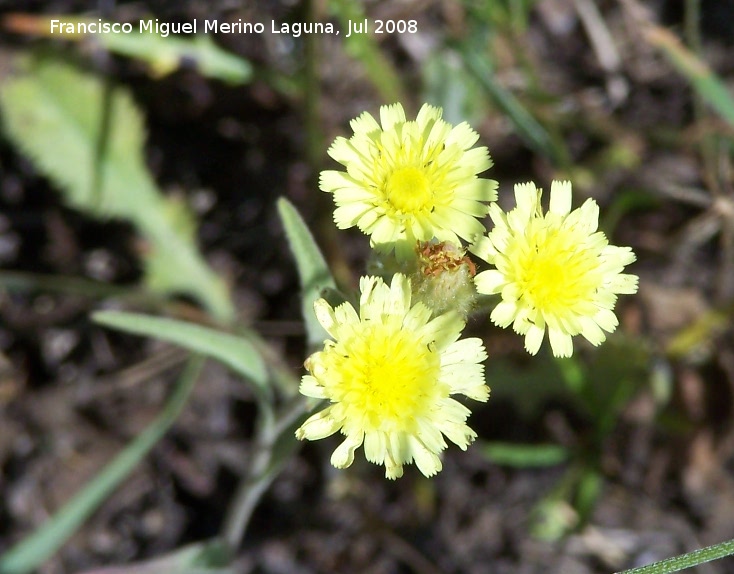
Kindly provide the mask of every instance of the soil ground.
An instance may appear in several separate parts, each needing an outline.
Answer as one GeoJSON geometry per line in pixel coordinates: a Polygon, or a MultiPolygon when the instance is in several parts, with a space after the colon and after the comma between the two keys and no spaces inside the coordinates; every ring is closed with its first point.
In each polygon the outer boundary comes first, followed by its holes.
{"type": "MultiPolygon", "coordinates": [[[[235,572],[276,574],[324,572],[516,574],[613,572],[734,537],[734,333],[731,310],[734,299],[734,184],[732,128],[712,113],[697,111],[693,90],[662,55],[642,40],[630,4],[683,39],[685,7],[680,1],[597,2],[597,22],[613,41],[617,60],[602,62],[605,51],[589,40],[607,38],[581,17],[586,1],[539,0],[530,11],[523,34],[495,34],[497,83],[519,96],[548,129],[559,136],[575,169],[564,171],[528,143],[476,84],[454,77],[449,81],[485,103],[464,108],[496,162],[489,175],[500,182],[500,203],[509,208],[513,182],[532,180],[547,188],[552,177],[572,177],[581,194],[598,200],[614,244],[631,246],[639,256],[631,271],[640,276],[640,294],[625,298],[618,309],[621,342],[643,349],[644,383],[631,394],[604,437],[594,436],[595,420],[566,393],[543,387],[544,370],[531,366],[516,335],[492,328],[484,317],[473,320],[469,332],[484,339],[500,370],[488,365],[493,396],[485,406],[474,407],[471,422],[482,443],[560,444],[577,454],[571,460],[537,469],[496,464],[478,447],[447,450],[442,473],[427,481],[411,466],[396,483],[385,480],[381,469],[359,460],[346,472],[329,466],[334,440],[304,445],[259,502],[235,562],[235,572]],[[668,352],[674,337],[709,314],[724,318],[681,355],[668,352]],[[563,495],[575,468],[597,468],[599,494],[584,508],[583,489],[563,495]],[[704,151],[706,132],[721,136],[713,155],[704,151]],[[529,392],[517,391],[525,377],[536,381],[529,392]],[[523,75],[529,66],[537,74],[535,87],[523,75]]],[[[296,272],[274,207],[278,196],[288,197],[306,217],[341,283],[354,286],[368,256],[367,239],[356,231],[335,232],[330,198],[317,189],[318,169],[334,167],[324,151],[336,135],[349,135],[348,121],[366,109],[375,113],[384,100],[364,65],[334,37],[280,39],[269,33],[216,38],[223,47],[250,60],[259,70],[253,83],[232,87],[184,68],[164,78],[152,77],[144,65],[117,56],[97,64],[110,80],[130,88],[148,121],[147,162],[162,188],[185,199],[198,214],[201,251],[232,287],[241,320],[258,330],[298,374],[304,351],[296,272]],[[314,117],[305,95],[280,89],[273,77],[301,80],[315,40],[318,107],[314,117]],[[315,119],[317,139],[306,128],[315,119]]],[[[99,328],[88,315],[106,303],[104,298],[64,290],[61,277],[87,278],[133,289],[141,280],[138,240],[129,224],[95,221],[65,207],[58,192],[7,139],[0,140],[0,314],[0,553],[42,524],[157,414],[186,357],[176,348],[99,328]],[[33,287],[7,289],[10,271],[36,277],[33,287]]],[[[240,477],[251,458],[256,405],[246,386],[224,368],[211,362],[179,421],[127,481],[40,572],[53,574],[135,564],[218,534],[240,477]]],[[[418,18],[420,34],[380,38],[377,47],[399,74],[414,111],[426,90],[429,51],[449,62],[480,8],[469,2],[408,0],[365,3],[368,18],[418,18]]],[[[160,19],[188,21],[195,17],[295,22],[316,15],[335,21],[326,3],[270,0],[256,3],[218,2],[118,2],[109,7],[115,20],[134,19],[151,12],[160,19]]],[[[734,1],[701,2],[701,56],[734,93],[734,1]]],[[[78,14],[98,8],[97,3],[70,0],[13,2],[0,0],[0,14],[78,14]]],[[[4,32],[0,44],[0,71],[14,55],[46,40],[4,32]]],[[[734,558],[699,567],[701,574],[734,572],[734,558]]],[[[55,44],[58,49],[77,54],[84,48],[55,44]]],[[[593,350],[582,347],[581,356],[593,363],[593,350]]]]}

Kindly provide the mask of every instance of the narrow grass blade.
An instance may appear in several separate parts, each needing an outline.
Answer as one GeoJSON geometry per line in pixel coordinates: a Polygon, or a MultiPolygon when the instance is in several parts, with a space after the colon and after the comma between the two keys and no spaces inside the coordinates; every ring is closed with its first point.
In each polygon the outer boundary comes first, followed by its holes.
{"type": "Polygon", "coordinates": [[[125,479],[164,435],[177,419],[184,406],[201,370],[203,360],[197,357],[190,360],[175,389],[164,408],[155,420],[94,478],[40,529],[12,548],[0,560],[0,574],[24,574],[34,570],[58,550],[76,531],[84,522],[125,479]]]}
{"type": "Polygon", "coordinates": [[[114,311],[101,311],[93,314],[92,319],[98,323],[114,329],[138,335],[155,338],[177,344],[189,350],[217,359],[252,382],[264,393],[270,393],[267,368],[262,356],[255,346],[245,338],[233,335],[199,325],[183,321],[140,314],[114,311]]]}
{"type": "Polygon", "coordinates": [[[734,555],[734,539],[714,545],[710,546],[682,555],[670,558],[645,566],[627,570],[616,574],[669,574],[680,571],[728,556],[734,555]]]}

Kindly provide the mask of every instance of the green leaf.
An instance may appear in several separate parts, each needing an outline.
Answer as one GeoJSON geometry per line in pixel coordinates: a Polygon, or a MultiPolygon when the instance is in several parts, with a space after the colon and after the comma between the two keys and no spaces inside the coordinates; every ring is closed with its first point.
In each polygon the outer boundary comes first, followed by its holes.
{"type": "Polygon", "coordinates": [[[609,237],[613,236],[619,223],[626,214],[638,211],[651,210],[660,207],[661,203],[659,199],[655,198],[652,193],[642,188],[638,189],[634,189],[628,188],[615,194],[611,202],[607,207],[600,221],[599,227],[609,237]]]}
{"type": "Polygon", "coordinates": [[[19,32],[32,31],[34,35],[80,42],[91,41],[118,55],[137,59],[148,63],[154,75],[160,77],[171,73],[183,66],[194,67],[202,75],[232,84],[242,84],[250,81],[253,74],[252,65],[246,60],[219,47],[212,38],[212,30],[206,30],[203,22],[194,20],[183,24],[184,29],[176,33],[167,22],[161,22],[156,30],[156,20],[152,18],[143,19],[134,25],[129,33],[114,32],[110,27],[121,23],[107,22],[95,18],[64,16],[62,20],[57,17],[23,15],[15,18],[11,15],[6,21],[6,26],[19,32]],[[91,28],[94,32],[83,33],[91,28]],[[109,32],[104,31],[105,27],[110,28],[109,32]]]}
{"type": "Polygon", "coordinates": [[[139,205],[160,207],[160,200],[145,166],[143,155],[144,137],[143,120],[129,93],[120,89],[113,90],[109,97],[109,128],[106,136],[104,157],[98,156],[105,102],[102,83],[96,78],[80,72],[64,62],[43,58],[28,57],[16,60],[16,73],[10,76],[0,91],[0,96],[7,134],[20,149],[34,160],[36,166],[64,189],[66,200],[74,207],[96,216],[134,217],[139,205]]]}
{"type": "Polygon", "coordinates": [[[474,76],[493,102],[512,122],[519,136],[523,138],[529,146],[539,153],[549,157],[558,165],[569,165],[568,154],[562,142],[554,140],[546,129],[541,124],[514,95],[498,82],[490,56],[485,48],[486,40],[480,34],[461,43],[459,47],[466,69],[474,76]]]}
{"type": "Polygon", "coordinates": [[[41,274],[1,270],[0,275],[0,289],[21,292],[25,291],[34,292],[40,291],[45,293],[54,292],[92,298],[109,298],[113,297],[124,298],[137,298],[141,300],[154,298],[151,293],[146,293],[140,290],[126,286],[114,285],[100,281],[79,277],[54,274],[41,274]]]}
{"type": "Polygon", "coordinates": [[[603,478],[599,471],[591,468],[585,468],[579,480],[576,490],[574,504],[581,524],[586,524],[590,519],[595,508],[603,487],[603,478]]]}
{"type": "Polygon", "coordinates": [[[143,562],[105,568],[96,568],[79,574],[235,574],[234,568],[226,566],[230,560],[230,552],[227,546],[218,538],[210,541],[192,544],[178,549],[168,554],[143,562]]]}
{"type": "Polygon", "coordinates": [[[531,513],[531,522],[529,526],[529,531],[533,537],[546,542],[555,542],[560,540],[575,528],[578,524],[578,517],[575,511],[568,501],[554,493],[552,495],[544,497],[533,509],[531,513]]]}
{"type": "Polygon", "coordinates": [[[487,442],[480,445],[481,452],[493,463],[503,466],[510,466],[516,468],[535,468],[558,465],[568,460],[569,455],[568,450],[559,445],[551,444],[519,444],[503,442],[487,442]]]}
{"type": "Polygon", "coordinates": [[[648,41],[665,55],[678,72],[684,76],[703,99],[724,119],[730,124],[734,126],[734,98],[730,90],[722,80],[713,73],[706,63],[685,47],[675,35],[661,27],[651,25],[647,27],[645,36],[648,41]]]}
{"type": "Polygon", "coordinates": [[[164,435],[177,419],[184,406],[201,370],[202,360],[198,357],[190,360],[173,393],[158,417],[100,472],[38,530],[12,548],[0,558],[0,574],[24,574],[34,570],[58,550],[102,503],[125,479],[164,435]]]}
{"type": "Polygon", "coordinates": [[[144,256],[154,288],[162,292],[178,292],[190,295],[202,302],[217,319],[230,322],[235,315],[226,284],[205,263],[195,245],[192,219],[183,205],[167,198],[159,191],[146,166],[143,153],[145,136],[142,116],[128,91],[118,87],[107,91],[100,79],[80,71],[58,58],[32,56],[17,59],[15,73],[7,79],[0,89],[0,108],[5,121],[5,129],[12,142],[33,160],[37,168],[59,186],[70,205],[94,217],[113,217],[131,221],[149,244],[144,256]]]}
{"type": "Polygon", "coordinates": [[[231,84],[241,84],[249,82],[252,76],[252,67],[249,62],[220,48],[209,35],[203,33],[190,39],[171,36],[164,37],[159,34],[146,32],[142,33],[135,32],[130,34],[101,34],[96,36],[102,45],[112,52],[148,62],[156,75],[163,76],[175,71],[184,63],[192,63],[200,74],[205,76],[221,80],[231,84]]]}
{"type": "MultiPolygon", "coordinates": [[[[360,34],[354,33],[349,37],[344,37],[344,44],[346,52],[362,64],[367,75],[383,100],[390,103],[407,101],[400,76],[392,63],[379,48],[373,29],[368,33],[360,34]]],[[[345,35],[346,35],[350,21],[360,23],[366,19],[363,3],[356,0],[333,0],[327,4],[330,11],[338,18],[345,35]]],[[[367,26],[374,26],[374,21],[370,21],[367,26]]]]}
{"type": "Polygon", "coordinates": [[[422,67],[425,101],[443,109],[443,119],[455,125],[465,121],[473,125],[486,117],[487,108],[477,81],[465,68],[458,53],[447,48],[443,48],[432,53],[422,67]]]}
{"type": "Polygon", "coordinates": [[[567,387],[573,392],[578,395],[582,394],[588,381],[588,378],[584,370],[584,365],[578,357],[570,356],[572,357],[562,358],[553,357],[558,366],[558,369],[567,387]]]}
{"type": "Polygon", "coordinates": [[[307,332],[307,341],[310,348],[321,343],[329,336],[318,321],[313,308],[314,302],[321,297],[325,289],[336,290],[336,285],[324,258],[307,226],[294,206],[286,198],[279,198],[278,203],[278,211],[286,233],[290,248],[295,258],[302,290],[302,310],[307,332]]]}
{"type": "Polygon", "coordinates": [[[680,330],[669,340],[665,350],[673,358],[685,357],[711,345],[717,338],[722,336],[730,327],[734,318],[734,302],[722,308],[711,309],[703,313],[694,321],[680,330]]]}
{"type": "Polygon", "coordinates": [[[251,381],[264,393],[270,393],[268,374],[265,362],[256,347],[247,339],[195,324],[183,321],[140,314],[114,311],[102,311],[92,314],[92,319],[99,324],[128,333],[155,338],[173,343],[195,352],[217,359],[238,373],[251,381]]]}
{"type": "Polygon", "coordinates": [[[486,442],[479,445],[480,450],[489,460],[498,465],[519,468],[536,468],[554,466],[564,462],[570,457],[567,449],[559,445],[547,444],[520,444],[500,442],[486,442]]]}
{"type": "Polygon", "coordinates": [[[583,401],[594,424],[596,437],[598,441],[598,448],[602,448],[603,443],[619,422],[619,415],[626,407],[633,396],[648,385],[650,380],[650,351],[643,342],[625,336],[621,331],[610,336],[608,340],[595,351],[584,372],[586,384],[578,391],[578,397],[583,401]]]}
{"type": "Polygon", "coordinates": [[[542,349],[536,356],[522,364],[501,358],[486,363],[486,379],[492,382],[492,400],[508,400],[518,410],[518,414],[527,421],[534,420],[541,415],[548,401],[561,400],[577,408],[584,409],[584,404],[579,398],[565,383],[565,378],[558,360],[552,357],[548,349],[542,349]]]}

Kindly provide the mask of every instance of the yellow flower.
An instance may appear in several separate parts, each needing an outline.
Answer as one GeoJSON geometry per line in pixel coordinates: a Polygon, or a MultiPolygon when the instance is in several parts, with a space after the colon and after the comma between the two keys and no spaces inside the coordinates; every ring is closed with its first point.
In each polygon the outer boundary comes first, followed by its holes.
{"type": "Polygon", "coordinates": [[[460,245],[459,237],[469,241],[485,230],[478,219],[488,214],[487,202],[496,200],[497,181],[477,178],[478,174],[490,168],[492,163],[486,147],[471,148],[479,138],[478,134],[465,122],[453,127],[442,119],[442,110],[427,104],[422,106],[415,121],[407,121],[402,105],[398,103],[380,108],[380,125],[367,111],[351,122],[354,135],[349,139],[338,136],[328,151],[331,157],[346,167],[346,172],[330,170],[321,172],[320,189],[333,193],[336,206],[333,218],[340,230],[356,226],[371,237],[372,246],[385,253],[395,248],[398,258],[405,261],[413,257],[416,241],[429,241],[434,238],[460,245]]]}
{"type": "Polygon", "coordinates": [[[465,423],[471,411],[449,396],[460,393],[479,401],[486,401],[489,394],[484,378],[482,361],[488,357],[481,341],[477,338],[459,339],[464,323],[455,312],[449,312],[431,319],[431,313],[423,303],[411,303],[411,284],[404,275],[396,274],[389,287],[378,277],[362,277],[359,315],[349,302],[333,308],[323,299],[316,301],[315,308],[318,319],[334,340],[326,340],[323,350],[310,355],[305,365],[310,374],[303,376],[299,391],[306,396],[328,400],[331,404],[308,419],[296,432],[297,439],[318,440],[340,431],[346,438],[331,456],[331,463],[339,469],[352,465],[355,451],[363,443],[367,460],[386,467],[386,477],[394,479],[403,475],[403,466],[414,461],[424,476],[432,476],[442,469],[439,453],[447,447],[443,434],[464,451],[477,435],[465,423]]]}
{"type": "Polygon", "coordinates": [[[631,294],[637,291],[637,276],[622,273],[624,267],[636,259],[629,247],[610,246],[603,232],[597,231],[599,210],[595,200],[589,199],[578,209],[571,211],[571,183],[555,181],[551,184],[550,209],[544,216],[540,205],[541,191],[532,183],[515,185],[516,208],[506,214],[495,204],[490,207],[490,216],[495,225],[492,231],[475,243],[471,250],[497,268],[479,273],[474,279],[479,293],[501,294],[502,300],[491,314],[492,322],[504,328],[512,323],[514,331],[525,336],[525,349],[533,355],[539,350],[547,326],[554,356],[567,357],[573,354],[572,336],[580,334],[595,346],[606,339],[604,331],[613,332],[619,323],[613,311],[618,294],[631,294]]]}

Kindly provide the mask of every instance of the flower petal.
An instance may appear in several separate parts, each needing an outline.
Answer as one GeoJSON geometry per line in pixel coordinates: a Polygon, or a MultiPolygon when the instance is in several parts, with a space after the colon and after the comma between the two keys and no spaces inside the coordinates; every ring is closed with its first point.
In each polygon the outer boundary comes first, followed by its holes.
{"type": "Polygon", "coordinates": [[[603,232],[598,231],[599,206],[590,198],[579,208],[573,211],[571,183],[567,181],[554,181],[551,185],[550,208],[545,215],[540,205],[541,191],[532,183],[515,184],[516,207],[506,214],[495,204],[490,205],[488,213],[495,226],[487,235],[476,238],[470,250],[495,266],[492,270],[480,272],[475,278],[476,291],[486,294],[499,294],[502,300],[491,313],[491,321],[502,327],[512,326],[517,333],[525,336],[525,347],[530,354],[538,353],[547,325],[552,351],[557,356],[570,356],[573,352],[572,337],[580,334],[596,346],[605,340],[604,331],[611,332],[616,328],[618,321],[613,311],[618,294],[630,294],[637,291],[637,277],[621,272],[636,259],[630,248],[611,246],[603,232]]]}
{"type": "Polygon", "coordinates": [[[323,191],[332,193],[336,205],[334,220],[338,228],[345,229],[356,226],[370,237],[371,245],[382,254],[394,251],[400,263],[415,259],[415,242],[436,239],[460,244],[460,238],[468,242],[484,232],[484,226],[479,220],[488,213],[487,203],[497,200],[497,181],[476,177],[493,165],[486,147],[472,147],[480,136],[465,123],[454,127],[442,120],[442,109],[425,104],[420,110],[415,121],[407,121],[402,105],[397,103],[380,107],[379,123],[367,111],[350,122],[354,133],[351,138],[337,137],[328,150],[329,155],[344,166],[345,171],[326,170],[321,173],[319,185],[323,191]]]}
{"type": "Polygon", "coordinates": [[[335,467],[344,468],[352,464],[357,448],[363,444],[365,459],[376,464],[384,464],[386,476],[393,479],[403,475],[403,465],[415,462],[422,474],[431,476],[442,469],[439,454],[448,446],[444,436],[463,449],[475,438],[475,433],[465,424],[470,411],[450,396],[460,394],[481,401],[487,400],[489,390],[484,381],[484,368],[481,362],[488,356],[479,338],[458,340],[465,323],[455,311],[433,316],[424,303],[412,301],[411,281],[403,274],[395,274],[389,286],[381,278],[369,276],[360,278],[360,309],[358,314],[350,303],[344,303],[333,309],[323,298],[315,304],[317,317],[334,339],[325,341],[323,349],[311,355],[304,364],[309,373],[302,377],[300,389],[303,394],[331,402],[330,406],[308,418],[295,434],[300,439],[318,440],[340,431],[346,437],[332,454],[331,461],[335,467]]]}

